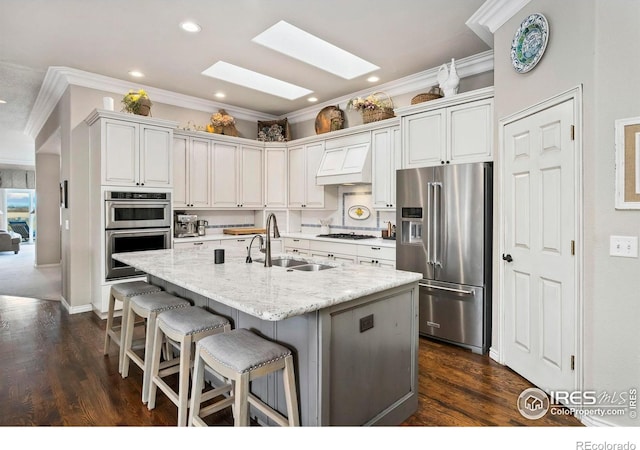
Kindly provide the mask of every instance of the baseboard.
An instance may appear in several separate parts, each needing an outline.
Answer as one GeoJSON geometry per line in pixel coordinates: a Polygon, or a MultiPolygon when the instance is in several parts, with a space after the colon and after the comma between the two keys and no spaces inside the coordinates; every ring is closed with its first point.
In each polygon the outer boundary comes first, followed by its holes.
{"type": "Polygon", "coordinates": [[[489,352],[489,357],[493,360],[501,364],[502,364],[501,360],[500,359],[500,354],[498,350],[493,347],[490,347],[489,352]]]}
{"type": "Polygon", "coordinates": [[[69,304],[63,296],[61,296],[60,299],[61,303],[65,309],[66,309],[69,314],[76,314],[81,313],[88,312],[92,311],[92,304],[87,304],[73,307],[69,305],[69,304]]]}
{"type": "Polygon", "coordinates": [[[45,268],[56,267],[60,267],[61,265],[60,261],[59,263],[45,264],[34,264],[34,267],[37,268],[45,268]]]}

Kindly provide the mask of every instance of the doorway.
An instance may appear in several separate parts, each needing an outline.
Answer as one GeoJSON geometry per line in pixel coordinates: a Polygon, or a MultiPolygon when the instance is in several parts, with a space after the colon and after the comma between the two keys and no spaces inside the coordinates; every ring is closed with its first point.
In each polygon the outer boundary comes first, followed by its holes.
{"type": "Polygon", "coordinates": [[[499,335],[501,362],[547,392],[564,390],[573,391],[582,388],[582,209],[581,110],[582,88],[578,87],[529,108],[500,121],[501,187],[501,213],[500,228],[502,261],[500,267],[500,320],[499,335]]]}

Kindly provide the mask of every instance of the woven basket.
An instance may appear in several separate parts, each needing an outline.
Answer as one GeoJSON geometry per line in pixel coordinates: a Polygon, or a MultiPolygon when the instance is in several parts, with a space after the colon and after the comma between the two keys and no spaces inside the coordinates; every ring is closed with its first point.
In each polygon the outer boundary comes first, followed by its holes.
{"type": "Polygon", "coordinates": [[[384,107],[373,110],[364,110],[362,114],[363,118],[363,123],[365,124],[395,117],[393,109],[393,103],[391,98],[386,93],[382,92],[375,92],[373,95],[377,97],[380,95],[386,96],[386,100],[383,100],[384,107]]]}
{"type": "Polygon", "coordinates": [[[419,94],[412,98],[411,103],[412,105],[432,100],[437,99],[442,97],[443,96],[439,94],[429,93],[421,93],[423,94],[419,94]]]}

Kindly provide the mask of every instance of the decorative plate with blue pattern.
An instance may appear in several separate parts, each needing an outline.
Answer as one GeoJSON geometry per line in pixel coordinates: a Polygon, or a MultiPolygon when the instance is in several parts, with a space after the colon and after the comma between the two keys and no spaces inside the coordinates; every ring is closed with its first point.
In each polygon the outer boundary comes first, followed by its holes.
{"type": "Polygon", "coordinates": [[[512,42],[510,54],[513,66],[518,73],[525,73],[531,70],[540,60],[546,48],[549,36],[549,28],[547,20],[545,16],[538,13],[530,15],[521,23],[514,36],[512,42]]]}

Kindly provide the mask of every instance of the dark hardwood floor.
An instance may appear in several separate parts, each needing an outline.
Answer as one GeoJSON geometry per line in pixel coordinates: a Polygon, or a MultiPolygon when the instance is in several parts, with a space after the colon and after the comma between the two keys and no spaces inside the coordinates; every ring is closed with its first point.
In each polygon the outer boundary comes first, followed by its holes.
{"type": "MultiPolygon", "coordinates": [[[[128,379],[122,379],[117,369],[117,349],[114,344],[108,357],[102,355],[105,322],[92,313],[69,315],[58,302],[5,296],[0,296],[0,425],[5,426],[176,426],[176,408],[162,393],[158,394],[156,408],[150,412],[141,401],[141,371],[132,363],[128,379]]],[[[516,409],[516,400],[521,391],[532,385],[507,368],[496,363],[487,356],[477,355],[454,346],[420,338],[419,373],[419,410],[402,425],[411,426],[569,426],[582,425],[572,416],[549,416],[534,421],[523,418],[516,409]]],[[[206,419],[210,425],[231,425],[230,412],[223,411],[206,419]]]]}

